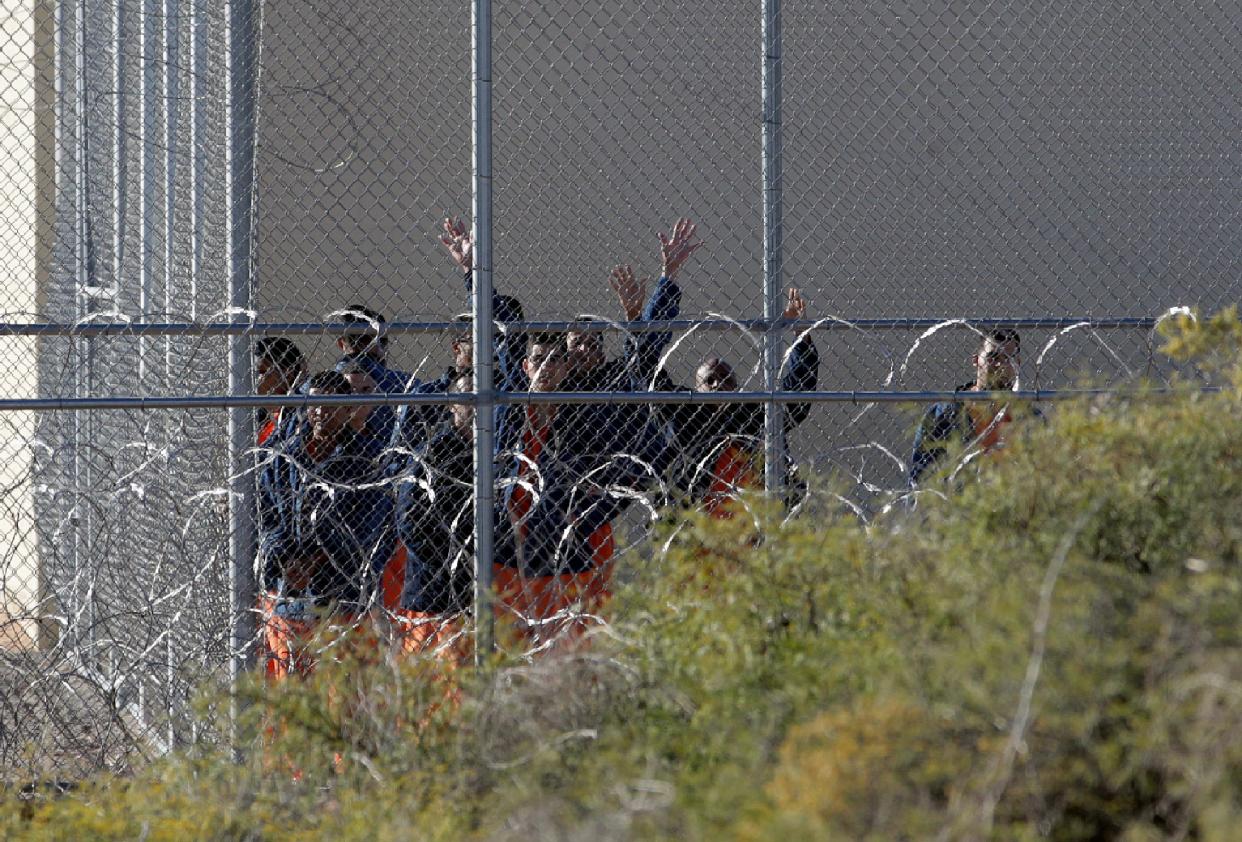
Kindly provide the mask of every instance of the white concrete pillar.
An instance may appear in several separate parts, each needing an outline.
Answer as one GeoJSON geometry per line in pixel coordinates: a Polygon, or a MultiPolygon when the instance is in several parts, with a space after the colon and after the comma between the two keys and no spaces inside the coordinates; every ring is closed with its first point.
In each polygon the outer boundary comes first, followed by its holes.
{"type": "MultiPolygon", "coordinates": [[[[51,231],[53,135],[51,90],[53,63],[50,3],[45,0],[5,0],[0,21],[0,322],[36,321],[40,310],[51,231]]],[[[0,413],[0,650],[35,647],[39,641],[38,619],[41,614],[42,581],[34,521],[31,476],[35,414],[30,412],[0,413]]],[[[0,395],[8,399],[37,397],[37,341],[31,337],[0,337],[0,395]]]]}

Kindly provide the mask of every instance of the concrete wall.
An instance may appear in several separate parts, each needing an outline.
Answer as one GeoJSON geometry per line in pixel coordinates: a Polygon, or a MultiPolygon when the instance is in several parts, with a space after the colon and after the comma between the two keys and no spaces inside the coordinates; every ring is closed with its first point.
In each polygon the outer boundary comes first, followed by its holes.
{"type": "MultiPolygon", "coordinates": [[[[30,321],[41,309],[41,291],[46,275],[50,197],[51,113],[48,97],[52,59],[46,5],[38,0],[6,0],[0,23],[0,171],[0,308],[4,321],[30,321]]],[[[0,638],[1,649],[24,648],[35,644],[42,584],[33,516],[31,472],[35,426],[34,413],[0,413],[0,638]]],[[[35,369],[36,340],[22,337],[0,339],[0,397],[28,398],[37,396],[35,369]]]]}
{"type": "MultiPolygon", "coordinates": [[[[967,0],[921,4],[788,0],[784,5],[786,280],[805,288],[817,313],[844,317],[1151,314],[1174,304],[1220,305],[1238,297],[1242,260],[1236,188],[1242,169],[1236,138],[1241,118],[1237,3],[1183,8],[1162,3],[1090,4],[1061,0],[1016,5],[967,0]]],[[[605,284],[608,267],[624,259],[654,271],[655,230],[685,213],[699,220],[708,246],[685,277],[687,312],[761,313],[759,4],[745,0],[651,2],[627,0],[602,7],[569,0],[495,5],[496,284],[526,300],[528,312],[549,317],[616,310],[605,284]]],[[[469,4],[357,2],[266,9],[260,164],[260,304],[266,317],[314,316],[358,298],[406,319],[456,312],[463,302],[433,236],[443,212],[470,212],[469,4]]],[[[842,362],[842,382],[879,382],[876,367],[861,359],[842,362]]]]}
{"type": "MultiPolygon", "coordinates": [[[[1154,316],[1177,304],[1215,310],[1242,295],[1240,216],[1242,86],[1242,5],[1043,1],[1035,3],[784,0],[785,283],[803,288],[815,317],[1154,316]]],[[[655,232],[685,213],[698,221],[706,246],[682,275],[684,314],[761,315],[760,4],[752,0],[628,0],[602,5],[570,0],[494,4],[495,280],[498,289],[521,297],[531,318],[617,313],[605,280],[612,264],[629,261],[648,274],[657,270],[655,232]]],[[[439,216],[470,211],[470,3],[352,1],[304,6],[272,3],[266,8],[259,162],[259,307],[265,319],[315,318],[350,302],[368,303],[394,318],[445,317],[464,308],[464,296],[434,237],[439,216]]],[[[918,330],[818,333],[825,389],[950,388],[968,378],[974,338],[954,329],[920,340],[918,330]]],[[[819,407],[790,443],[797,457],[835,465],[880,487],[902,487],[902,471],[875,444],[905,458],[917,407],[819,407]]],[[[1053,332],[1028,330],[1022,382],[1043,387],[1162,374],[1145,333],[1078,331],[1059,339],[1038,370],[1032,363],[1053,332]]],[[[760,360],[753,336],[698,333],[670,355],[669,370],[683,384],[709,350],[752,372],[760,360]]],[[[437,375],[448,358],[443,337],[401,337],[391,346],[397,364],[437,375]]],[[[319,366],[335,356],[329,340],[301,340],[319,366]]]]}

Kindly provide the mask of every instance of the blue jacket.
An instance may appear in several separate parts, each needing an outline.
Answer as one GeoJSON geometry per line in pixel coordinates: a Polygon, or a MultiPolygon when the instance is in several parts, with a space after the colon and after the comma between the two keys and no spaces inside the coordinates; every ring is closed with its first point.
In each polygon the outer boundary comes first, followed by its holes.
{"type": "MultiPolygon", "coordinates": [[[[449,420],[449,411],[445,405],[419,404],[403,404],[398,407],[384,407],[393,413],[393,420],[387,434],[383,439],[388,449],[388,472],[392,476],[408,464],[409,454],[424,444],[439,427],[449,420]]],[[[417,395],[442,394],[448,392],[456,372],[451,368],[440,377],[434,380],[422,382],[408,390],[408,394],[417,395]]]]}
{"type": "Polygon", "coordinates": [[[385,534],[393,509],[387,488],[379,484],[377,465],[379,449],[373,440],[348,428],[342,434],[335,448],[320,461],[311,461],[306,452],[307,431],[303,429],[268,452],[269,462],[260,473],[260,553],[264,563],[264,587],[293,595],[283,581],[287,563],[323,554],[323,561],[309,583],[310,594],[325,602],[338,602],[354,609],[370,601],[380,571],[391,553],[391,541],[385,534]]]}
{"type": "MultiPolygon", "coordinates": [[[[700,500],[713,479],[714,459],[726,442],[733,441],[759,449],[764,435],[765,407],[761,404],[689,404],[660,406],[660,414],[671,435],[676,455],[669,478],[675,490],[695,501],[700,500]]],[[[804,336],[791,349],[787,368],[779,387],[784,391],[809,391],[815,389],[818,380],[819,358],[817,348],[809,336],[804,336]]],[[[784,406],[783,423],[785,433],[789,433],[810,415],[810,403],[791,403],[784,406]]],[[[689,391],[688,387],[676,385],[662,372],[656,375],[657,388],[670,391],[689,391]]]]}
{"type": "MultiPolygon", "coordinates": [[[[757,440],[763,436],[764,408],[761,404],[665,404],[656,407],[655,413],[671,442],[671,480],[675,489],[698,500],[700,488],[710,477],[711,465],[701,465],[727,439],[757,440]]],[[[676,384],[664,369],[655,371],[660,358],[671,339],[671,332],[647,334],[649,341],[635,345],[636,366],[641,388],[659,391],[691,391],[690,387],[676,384]]],[[[781,380],[782,391],[811,391],[817,387],[820,355],[808,333],[791,348],[786,371],[781,380]]],[[[662,277],[644,314],[644,320],[675,320],[680,314],[681,289],[674,283],[662,277]]],[[[785,406],[784,426],[786,434],[802,423],[810,415],[810,403],[792,403],[785,406]]]]}
{"type": "MultiPolygon", "coordinates": [[[[638,332],[625,336],[625,352],[622,358],[607,361],[591,371],[571,375],[563,388],[567,391],[640,391],[648,388],[650,377],[662,353],[672,338],[671,331],[657,332],[638,332]]],[[[640,322],[661,321],[675,319],[679,311],[682,289],[673,281],[662,275],[658,280],[639,318],[640,322]]]]}
{"type": "MultiPolygon", "coordinates": [[[[650,389],[652,377],[661,356],[672,339],[671,330],[655,333],[643,333],[626,346],[633,353],[638,389],[650,389]]],[[[682,292],[678,284],[664,276],[660,276],[641,317],[641,321],[668,321],[679,317],[682,292]]]]}
{"type": "Polygon", "coordinates": [[[517,532],[510,516],[510,506],[523,461],[519,457],[526,420],[525,407],[517,406],[507,416],[506,450],[501,453],[498,475],[503,483],[495,516],[497,527],[495,558],[499,564],[520,569],[529,577],[586,571],[593,566],[593,551],[587,540],[603,525],[610,522],[633,502],[629,495],[650,484],[666,464],[667,444],[646,418],[639,423],[618,404],[576,405],[559,406],[547,441],[535,461],[537,470],[526,470],[521,480],[534,486],[534,500],[524,522],[526,536],[520,551],[517,532]]]}
{"type": "MultiPolygon", "coordinates": [[[[925,411],[915,432],[913,447],[908,470],[908,484],[913,488],[946,454],[949,447],[955,444],[966,445],[973,437],[973,427],[961,401],[944,401],[933,404],[925,411]]],[[[955,391],[967,391],[974,387],[972,383],[957,386],[955,391]]]]}
{"type": "MultiPolygon", "coordinates": [[[[385,440],[394,453],[388,470],[394,476],[409,465],[408,454],[430,438],[439,426],[448,420],[449,414],[445,406],[405,404],[396,410],[391,435],[385,440]]],[[[497,391],[519,391],[526,387],[521,361],[525,354],[525,337],[518,331],[504,331],[495,336],[495,387],[497,391]]],[[[412,394],[443,394],[448,392],[456,375],[456,370],[450,366],[440,378],[420,383],[416,382],[407,391],[412,394]]],[[[520,320],[517,300],[493,292],[493,319],[503,324],[520,320]]],[[[467,296],[472,293],[472,272],[465,272],[464,277],[467,296]]],[[[497,405],[495,423],[499,425],[504,408],[497,405]]]]}
{"type": "MultiPolygon", "coordinates": [[[[448,426],[448,407],[407,404],[399,408],[386,459],[385,474],[395,482],[395,532],[408,550],[402,604],[406,610],[448,614],[468,608],[473,594],[473,446],[448,426]]],[[[525,339],[518,331],[499,332],[495,340],[496,391],[520,391],[527,387],[520,361],[525,351],[525,339]]],[[[516,300],[495,294],[492,302],[495,319],[503,324],[520,319],[516,300]]],[[[457,373],[452,367],[440,377],[411,389],[412,394],[442,394],[448,392],[457,373]]],[[[499,403],[495,409],[495,429],[500,429],[511,406],[499,403]]],[[[465,275],[467,294],[472,290],[472,276],[468,271],[465,275]]],[[[497,435],[495,453],[501,449],[503,438],[497,435]]]]}
{"type": "Polygon", "coordinates": [[[468,610],[473,600],[474,565],[473,446],[470,440],[454,429],[446,427],[433,436],[419,451],[410,469],[400,476],[397,486],[397,519],[399,535],[407,550],[404,587],[400,606],[406,610],[443,614],[457,613],[468,610]]]}
{"type": "MultiPolygon", "coordinates": [[[[278,423],[263,444],[256,447],[256,512],[261,541],[266,533],[275,529],[280,517],[277,495],[272,492],[279,480],[279,475],[292,442],[300,435],[305,419],[305,409],[301,407],[286,407],[282,412],[278,423]]],[[[270,590],[275,589],[280,574],[269,562],[260,573],[262,586],[270,590]]],[[[298,389],[298,394],[305,394],[305,387],[298,389]]]]}
{"type": "MultiPolygon", "coordinates": [[[[424,385],[412,374],[388,368],[385,364],[367,354],[355,356],[345,356],[335,365],[335,370],[341,371],[349,364],[354,363],[367,374],[375,384],[375,392],[386,394],[397,394],[419,391],[424,385]]],[[[394,406],[374,406],[368,414],[366,422],[367,434],[376,441],[387,443],[392,441],[399,416],[394,406]]],[[[419,409],[435,410],[439,407],[423,407],[419,409]]]]}
{"type": "MultiPolygon", "coordinates": [[[[925,411],[916,430],[908,472],[908,483],[911,488],[916,487],[924,476],[934,470],[953,445],[968,446],[976,439],[976,433],[964,401],[944,401],[933,404],[925,411]]],[[[955,387],[955,392],[969,392],[975,387],[972,382],[955,387]]],[[[1043,416],[1038,407],[1032,407],[1032,414],[1041,420],[1043,416]]]]}

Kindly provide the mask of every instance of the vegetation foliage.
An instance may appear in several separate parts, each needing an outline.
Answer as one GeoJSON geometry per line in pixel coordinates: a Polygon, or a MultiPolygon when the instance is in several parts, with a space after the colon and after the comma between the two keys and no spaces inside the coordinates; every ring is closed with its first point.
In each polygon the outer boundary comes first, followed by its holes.
{"type": "Polygon", "coordinates": [[[1242,399],[1242,326],[1230,312],[1203,323],[1185,317],[1165,324],[1168,351],[1228,385],[1217,395],[1188,388],[1174,398],[1115,398],[1055,407],[1045,422],[1028,420],[1000,458],[977,461],[941,488],[862,526],[851,513],[823,506],[789,521],[762,509],[666,527],[667,548],[614,600],[612,624],[577,653],[530,663],[500,657],[479,673],[349,649],[308,681],[243,687],[250,750],[241,764],[220,751],[199,747],[125,778],[98,779],[65,797],[11,798],[0,832],[29,838],[262,839],[663,838],[826,839],[1231,839],[1242,825],[1242,399]]]}

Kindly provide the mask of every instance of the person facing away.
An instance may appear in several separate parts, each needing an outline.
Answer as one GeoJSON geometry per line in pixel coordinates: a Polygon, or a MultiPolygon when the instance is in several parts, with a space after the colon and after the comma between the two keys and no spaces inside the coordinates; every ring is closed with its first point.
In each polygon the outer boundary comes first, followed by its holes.
{"type": "MultiPolygon", "coordinates": [[[[405,629],[402,636],[405,650],[412,652],[438,648],[447,631],[460,635],[460,618],[471,609],[474,592],[474,404],[466,402],[449,405],[450,420],[415,453],[411,470],[402,475],[397,484],[396,518],[400,540],[407,550],[399,614],[405,629]]],[[[469,368],[457,374],[447,391],[467,393],[472,390],[473,378],[469,368]]]]}
{"type": "MultiPolygon", "coordinates": [[[[673,443],[674,458],[670,473],[670,482],[675,492],[691,505],[698,506],[715,516],[726,517],[729,510],[727,505],[742,489],[761,487],[761,471],[755,463],[763,448],[765,409],[763,404],[688,404],[661,405],[657,410],[673,443]]],[[[657,391],[731,392],[740,389],[734,368],[719,356],[710,356],[696,368],[693,388],[675,384],[663,369],[650,373],[649,383],[657,391]]],[[[784,391],[811,391],[818,383],[819,353],[808,332],[799,338],[788,353],[779,387],[784,391]]],[[[797,402],[785,405],[781,412],[785,434],[791,432],[810,415],[810,403],[797,402]]],[[[789,288],[783,319],[802,319],[806,311],[806,303],[797,289],[789,288]]]]}
{"type": "MultiPolygon", "coordinates": [[[[256,394],[280,396],[297,393],[304,386],[308,373],[308,366],[303,352],[293,341],[285,337],[263,337],[256,342],[252,350],[256,394]]],[[[289,432],[286,428],[295,422],[296,411],[287,407],[267,407],[259,410],[257,421],[257,444],[263,446],[275,443],[275,439],[289,432]]]]}
{"type": "MultiPolygon", "coordinates": [[[[962,446],[977,448],[981,453],[990,453],[1003,447],[1007,428],[1013,415],[1000,401],[975,401],[953,400],[935,403],[925,411],[915,432],[908,473],[908,484],[913,488],[944,459],[951,447],[962,446]]],[[[984,334],[972,360],[976,372],[973,382],[960,385],[954,390],[961,393],[1012,390],[1016,388],[1020,366],[1021,343],[1019,334],[1011,328],[996,328],[984,334]]]]}
{"type": "MultiPolygon", "coordinates": [[[[572,636],[584,630],[581,621],[564,617],[573,605],[581,606],[590,614],[608,598],[614,550],[612,522],[631,500],[617,489],[640,490],[648,478],[646,465],[660,464],[663,442],[650,424],[638,434],[624,422],[618,404],[547,404],[511,405],[497,434],[503,446],[497,468],[502,490],[495,517],[497,525],[495,577],[499,611],[516,619],[519,634],[545,642],[568,630],[572,636]]],[[[529,336],[524,367],[532,393],[560,391],[570,370],[565,334],[542,331],[529,336]]]]}

